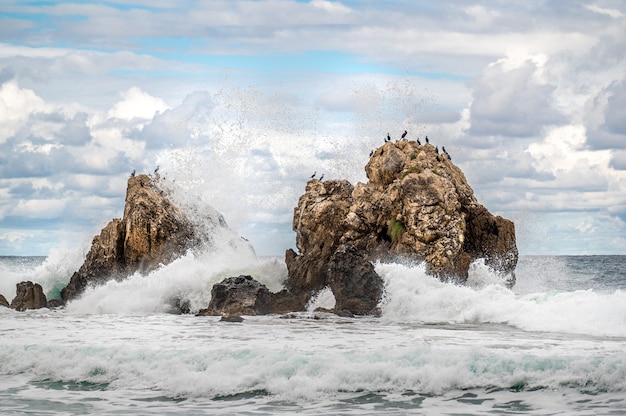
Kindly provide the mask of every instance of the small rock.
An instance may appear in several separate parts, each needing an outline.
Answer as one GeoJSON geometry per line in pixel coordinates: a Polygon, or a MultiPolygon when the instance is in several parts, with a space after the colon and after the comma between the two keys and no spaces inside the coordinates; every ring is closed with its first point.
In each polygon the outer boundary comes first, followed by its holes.
{"type": "Polygon", "coordinates": [[[38,309],[47,307],[47,302],[46,297],[40,284],[29,281],[21,282],[16,285],[16,297],[11,301],[10,307],[18,311],[24,311],[28,309],[38,309]]]}

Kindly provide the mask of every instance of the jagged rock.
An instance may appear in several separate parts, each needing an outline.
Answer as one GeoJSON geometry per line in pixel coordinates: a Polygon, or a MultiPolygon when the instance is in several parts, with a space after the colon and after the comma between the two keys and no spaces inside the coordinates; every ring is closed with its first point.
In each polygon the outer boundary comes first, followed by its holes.
{"type": "MultiPolygon", "coordinates": [[[[299,254],[290,249],[285,253],[289,277],[285,284],[303,306],[318,290],[329,285],[338,299],[342,297],[339,285],[330,285],[332,259],[341,247],[351,247],[359,254],[342,260],[342,281],[347,282],[363,273],[361,256],[371,260],[390,260],[396,258],[406,258],[426,262],[428,271],[444,280],[466,281],[470,262],[483,257],[487,264],[514,282],[514,271],[518,257],[513,223],[506,219],[492,215],[478,202],[462,171],[430,144],[420,146],[414,141],[387,142],[374,152],[365,168],[369,183],[352,185],[342,180],[310,180],[294,211],[293,227],[299,254]],[[350,261],[354,261],[353,274],[348,265],[350,261]]],[[[363,313],[359,306],[351,302],[347,310],[353,313],[363,313]]]]}
{"type": "Polygon", "coordinates": [[[47,300],[42,288],[38,283],[34,283],[30,281],[24,281],[26,282],[21,282],[16,285],[16,297],[11,301],[10,307],[18,311],[24,311],[28,309],[38,309],[47,307],[47,300]]]}
{"type": "Polygon", "coordinates": [[[0,295],[0,306],[6,307],[9,308],[10,306],[10,305],[6,298],[1,294],[0,295]]]}
{"type": "Polygon", "coordinates": [[[383,279],[376,273],[372,264],[366,257],[352,246],[343,245],[337,249],[329,261],[328,272],[328,283],[335,297],[336,302],[334,311],[341,315],[341,311],[348,311],[352,314],[359,315],[380,315],[378,304],[382,296],[384,287],[383,279]]]}
{"type": "Polygon", "coordinates": [[[88,285],[100,284],[112,279],[122,279],[136,272],[146,273],[181,256],[190,248],[198,244],[200,240],[196,234],[193,225],[181,211],[166,197],[155,179],[146,174],[129,177],[123,218],[112,220],[93,240],[91,248],[79,270],[73,274],[69,283],[61,292],[63,302],[71,300],[81,293],[88,285]]]}
{"type": "Polygon", "coordinates": [[[259,315],[275,313],[284,313],[296,310],[301,310],[301,308],[292,295],[286,290],[276,293],[272,293],[267,287],[250,276],[241,275],[236,277],[230,277],[225,279],[221,282],[214,285],[211,292],[211,300],[207,308],[199,311],[197,316],[220,316],[229,315],[233,316],[250,315],[259,315]]]}
{"type": "Polygon", "coordinates": [[[331,226],[341,224],[348,213],[352,202],[353,187],[348,181],[342,180],[325,181],[311,180],[306,184],[306,192],[300,198],[297,206],[294,211],[293,228],[296,232],[296,246],[300,252],[307,255],[298,255],[291,249],[287,250],[286,261],[290,276],[298,276],[287,280],[286,287],[290,292],[295,294],[303,309],[312,295],[327,285],[328,263],[330,258],[336,251],[344,232],[343,228],[331,226]]]}

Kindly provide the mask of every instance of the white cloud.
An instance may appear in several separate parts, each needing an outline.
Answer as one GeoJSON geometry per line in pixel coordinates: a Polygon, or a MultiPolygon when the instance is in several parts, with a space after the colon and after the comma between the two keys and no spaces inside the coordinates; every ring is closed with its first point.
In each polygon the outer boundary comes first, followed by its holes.
{"type": "Polygon", "coordinates": [[[33,90],[29,89],[20,88],[16,80],[10,80],[0,86],[0,143],[4,142],[9,137],[15,134],[21,125],[29,118],[30,114],[35,112],[48,110],[49,108],[41,97],[37,96],[33,90]]]}
{"type": "Polygon", "coordinates": [[[11,213],[11,215],[32,219],[60,219],[66,207],[66,201],[62,199],[47,200],[41,199],[32,199],[30,200],[20,200],[11,213]]]}
{"type": "Polygon", "coordinates": [[[133,87],[122,93],[123,100],[118,102],[109,110],[107,114],[109,118],[116,118],[124,120],[131,121],[137,118],[145,120],[149,120],[153,118],[155,114],[160,113],[169,108],[167,104],[160,98],[154,97],[137,87],[133,87]]]}
{"type": "Polygon", "coordinates": [[[585,7],[589,10],[593,11],[593,12],[609,16],[613,18],[620,18],[624,16],[620,11],[615,9],[603,8],[595,4],[589,4],[591,5],[587,5],[583,6],[585,7]]]}

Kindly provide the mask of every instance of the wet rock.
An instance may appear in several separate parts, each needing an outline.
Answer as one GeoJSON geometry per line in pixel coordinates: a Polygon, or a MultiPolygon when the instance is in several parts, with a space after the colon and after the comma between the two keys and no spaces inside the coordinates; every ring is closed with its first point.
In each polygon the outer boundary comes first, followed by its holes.
{"type": "Polygon", "coordinates": [[[250,276],[244,275],[227,278],[213,286],[211,293],[211,300],[207,308],[200,310],[197,315],[201,316],[214,315],[212,316],[229,315],[237,316],[246,315],[259,315],[275,313],[285,313],[300,310],[299,306],[292,295],[286,290],[276,293],[271,292],[267,287],[250,276]]]}
{"type": "Polygon", "coordinates": [[[29,281],[21,282],[16,285],[16,297],[11,301],[10,307],[18,311],[24,311],[28,309],[38,309],[47,307],[47,299],[40,284],[29,281]]]}
{"type": "Polygon", "coordinates": [[[334,253],[329,262],[328,283],[335,297],[336,302],[334,310],[340,315],[346,311],[355,315],[380,315],[378,305],[382,296],[384,287],[383,279],[375,272],[374,267],[370,261],[354,247],[349,245],[343,245],[334,253]]]}
{"type": "Polygon", "coordinates": [[[192,247],[196,246],[200,241],[191,222],[165,195],[155,178],[145,175],[139,175],[129,178],[123,219],[114,219],[107,224],[98,236],[94,237],[91,248],[79,270],[73,274],[69,283],[61,292],[62,298],[65,302],[78,296],[87,286],[101,284],[112,279],[120,280],[137,272],[146,273],[172,261],[184,254],[192,247]]]}
{"type": "Polygon", "coordinates": [[[316,292],[329,285],[339,304],[335,308],[355,314],[376,313],[373,299],[383,295],[374,269],[366,266],[367,261],[387,261],[401,258],[413,261],[426,261],[427,271],[443,280],[465,282],[471,261],[483,258],[486,264],[512,282],[518,258],[514,226],[511,221],[492,214],[478,202],[462,171],[447,158],[439,154],[431,144],[419,145],[414,141],[387,142],[375,151],[364,169],[370,182],[353,185],[344,180],[310,180],[294,211],[293,228],[296,233],[296,245],[299,253],[288,249],[285,258],[288,270],[287,289],[295,295],[301,305],[305,305],[316,292]],[[359,284],[351,284],[352,280],[365,285],[359,293],[359,284]]]}

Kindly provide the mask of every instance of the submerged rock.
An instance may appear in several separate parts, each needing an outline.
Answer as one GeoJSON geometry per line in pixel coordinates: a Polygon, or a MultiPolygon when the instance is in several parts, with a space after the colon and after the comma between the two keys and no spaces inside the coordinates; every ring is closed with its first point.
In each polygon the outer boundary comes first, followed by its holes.
{"type": "Polygon", "coordinates": [[[146,273],[172,261],[184,254],[200,242],[191,222],[164,194],[155,179],[147,175],[131,176],[128,182],[123,219],[114,219],[106,225],[98,236],[94,237],[91,248],[86,257],[85,261],[78,271],[73,274],[69,283],[61,292],[63,301],[71,300],[80,294],[89,285],[100,284],[112,279],[122,279],[136,272],[146,273]]]}
{"type": "Polygon", "coordinates": [[[502,274],[512,283],[518,256],[515,239],[514,224],[509,220],[493,215],[478,202],[462,171],[430,144],[422,146],[413,141],[400,141],[395,143],[389,142],[374,151],[365,168],[369,182],[353,186],[345,180],[310,180],[294,211],[293,227],[299,254],[292,250],[286,252],[286,261],[289,276],[286,285],[303,306],[312,295],[326,286],[330,286],[338,303],[337,309],[344,308],[354,314],[373,313],[374,298],[379,300],[382,295],[382,285],[373,270],[365,270],[362,259],[369,261],[404,258],[426,262],[428,271],[443,280],[466,281],[471,261],[484,257],[486,264],[502,274]],[[351,294],[345,297],[346,287],[351,294]],[[339,255],[341,265],[337,264],[339,255]]]}
{"type": "Polygon", "coordinates": [[[21,282],[16,285],[16,295],[9,307],[18,311],[24,311],[28,309],[38,309],[47,307],[47,299],[40,284],[29,281],[21,282]]]}

